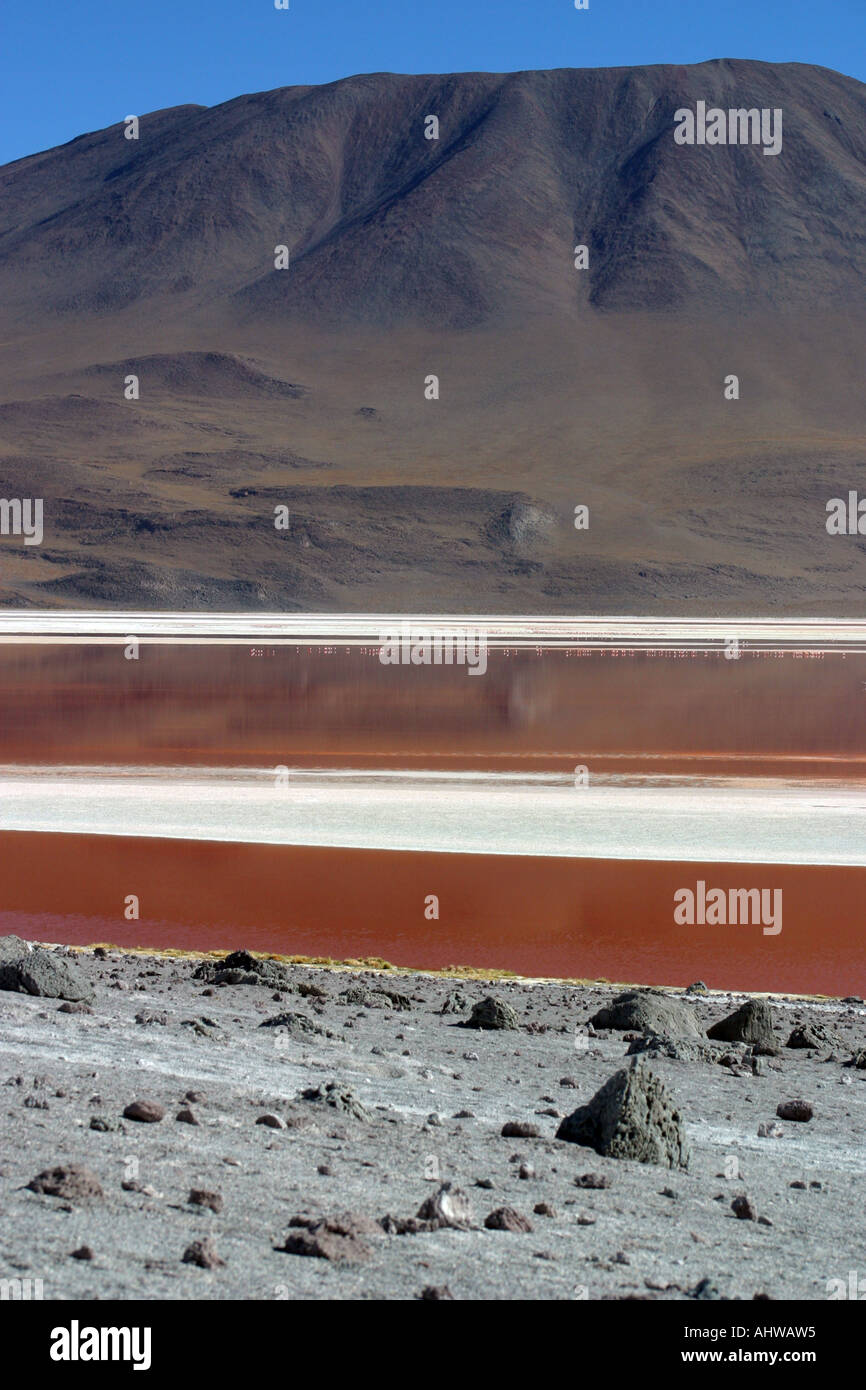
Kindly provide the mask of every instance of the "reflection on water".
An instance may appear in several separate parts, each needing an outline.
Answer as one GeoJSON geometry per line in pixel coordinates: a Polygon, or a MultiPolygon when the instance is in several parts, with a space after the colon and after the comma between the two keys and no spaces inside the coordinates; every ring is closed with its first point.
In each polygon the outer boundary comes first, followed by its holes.
{"type": "Polygon", "coordinates": [[[644,653],[489,651],[487,675],[471,680],[460,667],[382,667],[374,649],[194,647],[141,645],[139,661],[124,660],[123,646],[0,646],[0,763],[354,767],[521,769],[572,771],[580,763],[595,771],[856,777],[865,774],[866,656],[834,654],[768,656],[745,653],[735,662],[718,653],[691,653],[682,657],[644,653]]]}
{"type": "Polygon", "coordinates": [[[4,863],[2,928],[45,939],[200,949],[237,947],[342,958],[374,956],[428,968],[460,963],[547,974],[751,988],[857,993],[863,990],[862,905],[866,891],[866,755],[863,735],[866,659],[850,654],[722,657],[719,653],[489,652],[487,676],[469,681],[460,668],[383,667],[372,649],[141,646],[139,661],[125,661],[121,646],[0,647],[0,848],[4,863]],[[673,921],[673,893],[699,879],[717,887],[784,890],[784,930],[770,938],[758,926],[682,927],[673,921]],[[124,914],[129,895],[136,896],[138,917],[124,914]]]}

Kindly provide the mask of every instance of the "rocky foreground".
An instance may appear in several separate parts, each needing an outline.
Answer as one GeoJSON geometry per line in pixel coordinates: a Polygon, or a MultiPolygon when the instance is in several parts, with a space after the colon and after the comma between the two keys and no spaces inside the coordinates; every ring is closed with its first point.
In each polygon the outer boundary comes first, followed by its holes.
{"type": "Polygon", "coordinates": [[[207,960],[35,947],[16,938],[0,938],[0,1278],[50,1299],[537,1298],[824,1299],[850,1291],[852,1270],[866,1278],[866,1008],[861,1000],[746,999],[693,986],[686,993],[290,965],[241,953],[207,960]]]}

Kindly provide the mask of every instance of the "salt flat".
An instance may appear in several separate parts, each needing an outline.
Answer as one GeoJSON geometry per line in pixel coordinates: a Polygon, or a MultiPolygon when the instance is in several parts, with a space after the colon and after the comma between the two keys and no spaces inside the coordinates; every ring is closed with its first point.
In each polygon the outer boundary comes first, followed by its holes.
{"type": "Polygon", "coordinates": [[[287,769],[139,769],[0,769],[0,830],[81,833],[309,846],[565,857],[866,866],[866,786],[765,781],[755,787],[718,779],[678,779],[675,785],[626,785],[612,777],[603,785],[578,786],[554,775],[518,778],[498,774],[330,773],[287,769]]]}
{"type": "Polygon", "coordinates": [[[619,646],[660,650],[723,648],[735,640],[754,650],[794,649],[866,651],[866,621],[799,618],[785,620],[741,617],[715,619],[587,616],[547,617],[524,615],[368,613],[364,614],[193,612],[111,611],[87,610],[41,611],[8,609],[0,613],[0,641],[95,640],[125,642],[133,635],[142,641],[244,642],[379,645],[388,634],[414,636],[434,629],[455,635],[481,633],[491,648],[517,647],[619,646]]]}

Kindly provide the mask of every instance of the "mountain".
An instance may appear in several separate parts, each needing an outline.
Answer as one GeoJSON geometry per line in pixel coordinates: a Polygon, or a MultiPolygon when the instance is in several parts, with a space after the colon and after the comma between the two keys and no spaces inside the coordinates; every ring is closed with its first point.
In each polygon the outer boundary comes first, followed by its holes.
{"type": "Polygon", "coordinates": [[[0,604],[349,610],[857,614],[866,576],[866,537],[827,534],[827,501],[866,486],[862,360],[866,314],[866,87],[823,68],[724,60],[700,65],[410,77],[383,73],[241,97],[213,108],[186,106],[140,116],[137,140],[120,124],[0,168],[0,489],[4,498],[44,498],[42,544],[0,534],[0,604]],[[678,111],[720,108],[780,112],[782,144],[678,144],[678,111]],[[588,507],[588,527],[575,529],[575,507],[588,507]],[[575,268],[575,247],[587,247],[588,268],[575,268]],[[288,529],[275,529],[276,508],[288,508],[288,529]],[[726,399],[725,382],[739,378],[739,399],[726,399]]]}

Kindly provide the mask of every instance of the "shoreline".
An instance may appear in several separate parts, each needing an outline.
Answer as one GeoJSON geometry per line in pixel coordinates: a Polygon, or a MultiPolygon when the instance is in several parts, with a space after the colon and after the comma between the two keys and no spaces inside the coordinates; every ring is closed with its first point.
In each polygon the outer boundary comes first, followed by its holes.
{"type": "Polygon", "coordinates": [[[548,858],[276,845],[13,831],[0,833],[5,872],[2,929],[27,938],[84,943],[102,941],[204,952],[234,948],[240,937],[251,951],[315,959],[385,960],[403,968],[426,971],[464,966],[530,978],[639,980],[681,987],[700,979],[712,988],[833,997],[866,992],[859,913],[866,893],[866,869],[857,867],[743,866],[733,863],[548,858]],[[766,936],[761,925],[718,926],[681,924],[674,920],[675,893],[700,881],[727,891],[757,887],[784,893],[783,930],[766,936]],[[137,917],[124,916],[131,896],[137,917]]]}
{"type": "MultiPolygon", "coordinates": [[[[456,965],[426,969],[396,964],[373,957],[362,959],[336,959],[270,952],[250,951],[249,955],[259,960],[333,973],[380,975],[384,978],[407,976],[440,980],[491,982],[511,981],[524,986],[560,985],[591,989],[607,989],[619,992],[630,990],[657,989],[673,995],[690,995],[689,986],[676,985],[665,981],[611,980],[604,978],[587,979],[578,977],[522,975],[503,969],[456,965]]],[[[168,947],[158,949],[146,945],[122,947],[109,941],[97,941],[75,944],[63,942],[34,940],[31,945],[49,950],[68,950],[77,955],[87,955],[99,950],[135,958],[152,958],[160,960],[207,961],[217,962],[225,960],[232,952],[225,948],[210,951],[168,947]]],[[[770,1002],[824,1004],[844,1002],[845,996],[756,990],[739,990],[735,993],[745,999],[764,999],[770,1002]]],[[[706,999],[731,997],[731,990],[707,988],[699,992],[706,999]]]]}

